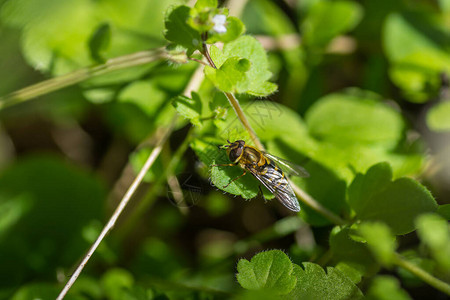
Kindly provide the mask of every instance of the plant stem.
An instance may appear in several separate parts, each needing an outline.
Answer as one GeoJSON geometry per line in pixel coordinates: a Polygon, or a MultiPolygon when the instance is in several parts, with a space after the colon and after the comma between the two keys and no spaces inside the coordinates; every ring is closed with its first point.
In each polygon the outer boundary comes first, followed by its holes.
{"type": "Polygon", "coordinates": [[[405,269],[419,278],[428,284],[448,295],[450,295],[450,285],[447,283],[435,277],[418,266],[408,261],[402,256],[397,253],[394,257],[394,264],[405,269]]]}
{"type": "MultiPolygon", "coordinates": [[[[234,94],[227,92],[223,92],[229,101],[239,119],[244,127],[248,132],[253,142],[258,149],[264,150],[264,146],[262,144],[259,140],[256,134],[247,119],[237,99],[234,94]]],[[[211,67],[217,69],[215,64],[209,54],[207,46],[205,42],[203,42],[203,51],[202,53],[206,58],[211,67]]],[[[206,40],[206,34],[202,37],[206,40]]]]}
{"type": "Polygon", "coordinates": [[[123,56],[110,59],[104,64],[94,66],[85,68],[57,77],[47,80],[41,82],[13,92],[3,97],[0,97],[0,109],[35,98],[60,89],[73,85],[100,75],[103,75],[118,70],[135,66],[142,65],[167,57],[167,53],[162,49],[143,51],[123,56]]]}
{"type": "Polygon", "coordinates": [[[96,240],[90,248],[87,253],[58,296],[56,300],[62,300],[75,282],[85,266],[101,242],[114,226],[117,220],[127,205],[129,201],[143,179],[145,175],[153,164],[160,153],[162,148],[172,131],[178,117],[176,114],[169,127],[161,137],[156,146],[153,150],[142,168],[120,202],[116,209],[96,240]]]}
{"type": "Polygon", "coordinates": [[[261,150],[265,150],[264,146],[262,144],[247,119],[237,99],[232,93],[224,92],[225,95],[229,101],[239,119],[244,127],[248,132],[255,146],[261,150]]]}
{"type": "MultiPolygon", "coordinates": [[[[321,214],[333,223],[337,225],[343,225],[347,223],[340,217],[324,207],[316,200],[314,198],[290,181],[291,186],[296,194],[300,199],[304,203],[316,211],[321,214]]],[[[265,150],[264,146],[263,146],[255,132],[248,121],[236,97],[232,93],[224,92],[225,95],[229,101],[235,112],[238,118],[242,124],[249,134],[256,147],[261,150],[265,150]]],[[[204,35],[203,38],[203,49],[202,54],[205,56],[211,67],[216,68],[214,63],[209,54],[208,49],[205,42],[208,36],[204,35]]]]}
{"type": "Polygon", "coordinates": [[[291,186],[296,194],[300,199],[304,203],[314,210],[322,215],[326,218],[333,223],[337,225],[345,225],[347,222],[329,210],[324,207],[316,200],[311,196],[296,185],[291,181],[289,180],[291,186]]]}
{"type": "Polygon", "coordinates": [[[127,221],[123,226],[118,234],[119,240],[123,239],[136,225],[142,216],[154,202],[156,196],[163,183],[167,180],[168,176],[172,174],[176,167],[180,162],[184,154],[188,147],[192,137],[192,127],[182,143],[177,149],[171,159],[168,165],[164,169],[164,171],[153,184],[150,190],[146,194],[139,202],[133,212],[132,211],[127,221]]]}

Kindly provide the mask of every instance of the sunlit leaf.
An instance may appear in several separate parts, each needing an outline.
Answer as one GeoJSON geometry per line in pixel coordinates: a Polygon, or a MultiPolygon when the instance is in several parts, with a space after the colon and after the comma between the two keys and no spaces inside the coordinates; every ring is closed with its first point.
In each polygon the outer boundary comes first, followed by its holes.
{"type": "Polygon", "coordinates": [[[435,105],[428,111],[427,116],[427,123],[430,129],[435,131],[442,132],[446,132],[450,131],[450,101],[445,101],[435,105]]]}
{"type": "Polygon", "coordinates": [[[367,299],[374,300],[410,300],[412,299],[405,290],[402,289],[399,282],[396,278],[389,276],[376,276],[373,280],[367,294],[367,299]]]}
{"type": "Polygon", "coordinates": [[[382,223],[374,223],[366,222],[358,225],[358,231],[365,240],[369,248],[375,257],[384,265],[389,267],[392,263],[397,245],[395,237],[392,235],[388,226],[382,223]]]}
{"type": "Polygon", "coordinates": [[[295,287],[288,296],[291,299],[343,299],[363,299],[363,294],[353,282],[341,272],[335,268],[331,267],[327,267],[326,271],[320,266],[313,263],[306,262],[303,263],[304,269],[298,265],[294,265],[294,274],[297,278],[297,283],[295,287]]]}
{"type": "Polygon", "coordinates": [[[238,281],[242,287],[252,290],[270,290],[280,295],[288,294],[294,287],[297,281],[293,273],[293,265],[287,255],[281,251],[277,250],[272,250],[270,251],[262,252],[254,256],[250,261],[243,259],[239,260],[237,268],[238,272],[236,276],[238,281]]]}
{"type": "Polygon", "coordinates": [[[375,221],[381,221],[387,224],[395,235],[404,234],[415,230],[414,219],[420,214],[426,212],[434,212],[437,208],[437,204],[430,192],[422,185],[413,179],[407,178],[401,178],[391,182],[391,171],[389,166],[383,162],[370,168],[365,175],[359,174],[357,175],[349,188],[349,201],[350,205],[355,211],[357,216],[360,220],[375,221]]]}
{"type": "Polygon", "coordinates": [[[447,254],[450,253],[450,230],[448,222],[443,218],[436,214],[425,214],[418,217],[416,221],[417,227],[417,232],[421,240],[430,250],[432,255],[438,263],[440,268],[446,272],[450,272],[450,256],[447,254]]]}
{"type": "Polygon", "coordinates": [[[307,14],[302,24],[302,28],[305,44],[310,47],[324,47],[336,36],[352,29],[358,24],[362,17],[363,13],[362,7],[358,3],[347,1],[318,1],[310,6],[307,14]]]}

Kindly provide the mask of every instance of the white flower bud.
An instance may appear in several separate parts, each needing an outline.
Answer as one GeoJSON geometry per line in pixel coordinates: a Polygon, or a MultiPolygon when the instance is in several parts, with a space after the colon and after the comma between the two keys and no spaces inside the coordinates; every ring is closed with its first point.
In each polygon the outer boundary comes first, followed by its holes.
{"type": "Polygon", "coordinates": [[[226,20],[226,16],[222,14],[218,14],[214,16],[212,20],[214,24],[213,30],[217,32],[218,33],[225,33],[227,30],[225,26],[226,20]]]}

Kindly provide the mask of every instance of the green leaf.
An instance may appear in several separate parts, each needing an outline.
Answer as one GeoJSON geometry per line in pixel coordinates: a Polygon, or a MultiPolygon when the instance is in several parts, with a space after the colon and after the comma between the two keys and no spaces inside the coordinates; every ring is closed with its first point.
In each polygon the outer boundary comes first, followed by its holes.
{"type": "MultiPolygon", "coordinates": [[[[162,35],[164,12],[167,7],[174,4],[177,0],[158,1],[136,0],[131,2],[126,0],[103,1],[75,0],[60,1],[54,0],[47,0],[38,2],[31,0],[9,1],[2,6],[1,15],[2,22],[21,30],[21,44],[23,55],[30,65],[38,70],[49,72],[53,75],[60,75],[92,64],[88,43],[92,36],[93,30],[106,23],[111,24],[111,32],[110,47],[103,52],[103,58],[110,58],[152,48],[163,47],[164,39],[162,35]],[[153,20],[150,27],[148,21],[153,20]]],[[[136,78],[137,70],[148,69],[148,66],[140,66],[129,72],[122,74],[122,78],[136,78]]]]}
{"type": "MultiPolygon", "coordinates": [[[[362,241],[358,241],[353,238],[356,233],[355,230],[348,228],[343,228],[335,227],[330,234],[330,249],[333,253],[333,258],[340,264],[344,263],[353,269],[362,276],[367,275],[369,276],[375,273],[379,268],[379,266],[374,259],[370,251],[362,241]]],[[[353,280],[356,275],[352,275],[353,280]]]]}
{"type": "Polygon", "coordinates": [[[331,267],[327,267],[327,272],[324,271],[321,266],[313,263],[306,262],[303,263],[304,269],[297,265],[294,265],[294,274],[297,278],[297,283],[294,288],[288,296],[288,299],[303,299],[307,300],[320,299],[346,300],[363,299],[363,294],[353,282],[341,272],[335,268],[331,267]]]}
{"type": "Polygon", "coordinates": [[[437,17],[425,12],[421,12],[416,14],[406,14],[393,13],[386,18],[383,31],[383,40],[386,54],[391,64],[391,68],[389,74],[392,80],[403,92],[409,101],[422,102],[430,100],[437,92],[440,86],[440,73],[450,71],[450,56],[448,53],[448,45],[445,38],[440,38],[446,35],[436,24],[439,23],[429,21],[437,17]]]}
{"type": "Polygon", "coordinates": [[[98,63],[104,63],[106,60],[105,56],[106,52],[110,46],[111,36],[111,29],[110,24],[104,23],[99,26],[94,32],[89,41],[89,46],[91,58],[98,63]]]}
{"type": "MultiPolygon", "coordinates": [[[[190,15],[187,21],[188,25],[201,34],[208,32],[214,32],[215,22],[214,18],[218,16],[220,22],[228,15],[228,9],[218,9],[215,7],[203,6],[202,4],[199,6],[195,5],[194,7],[190,9],[190,15]]],[[[224,30],[222,29],[223,24],[219,24],[220,30],[224,30]]],[[[207,5],[207,3],[203,3],[207,5]]]]}
{"type": "MultiPolygon", "coordinates": [[[[241,36],[241,37],[225,45],[222,53],[216,48],[212,47],[210,55],[216,65],[216,67],[220,69],[223,64],[229,59],[235,57],[244,58],[250,61],[250,67],[244,76],[232,80],[234,89],[238,93],[246,93],[257,96],[266,96],[272,93],[277,89],[276,85],[267,81],[271,77],[271,73],[268,69],[269,66],[265,51],[260,43],[255,38],[248,36],[241,36]]],[[[227,68],[226,72],[232,72],[228,75],[224,75],[222,76],[230,80],[238,73],[235,68],[227,68]]],[[[219,89],[221,87],[216,85],[219,89]]],[[[217,82],[212,81],[216,84],[217,82]]]]}
{"type": "Polygon", "coordinates": [[[450,11],[450,1],[446,0],[439,0],[438,2],[441,10],[446,13],[448,14],[450,11]]]}
{"type": "Polygon", "coordinates": [[[238,272],[236,276],[238,281],[242,287],[252,290],[270,290],[280,295],[284,295],[290,292],[296,284],[297,280],[293,273],[293,265],[288,256],[280,250],[269,250],[271,251],[262,252],[254,256],[250,261],[243,259],[239,260],[237,267],[238,272]]]}
{"type": "Polygon", "coordinates": [[[103,187],[97,179],[84,171],[53,157],[42,156],[26,158],[4,170],[0,176],[0,207],[8,210],[3,212],[8,219],[2,218],[0,237],[2,246],[0,250],[0,269],[1,286],[18,286],[31,274],[41,274],[42,278],[53,275],[56,268],[70,265],[79,258],[79,254],[89,246],[81,234],[83,227],[91,222],[102,218],[102,207],[105,194],[103,187]]]}
{"type": "Polygon", "coordinates": [[[405,290],[402,289],[399,282],[395,277],[389,276],[378,276],[374,278],[368,291],[366,297],[369,300],[410,300],[412,299],[405,290]]]}
{"type": "Polygon", "coordinates": [[[226,60],[218,69],[213,68],[207,65],[204,70],[206,77],[211,80],[216,87],[222,91],[234,93],[238,92],[242,92],[247,90],[246,83],[247,85],[246,74],[250,66],[248,59],[242,59],[238,57],[231,57],[226,60]]]}
{"type": "Polygon", "coordinates": [[[391,168],[389,164],[384,162],[375,165],[370,168],[365,175],[359,174],[356,175],[354,180],[350,186],[348,190],[348,196],[350,205],[356,212],[365,210],[366,202],[362,200],[369,195],[375,194],[383,189],[387,185],[391,182],[392,176],[392,172],[391,168]]]}
{"type": "Polygon", "coordinates": [[[261,0],[257,1],[249,1],[246,6],[242,18],[250,32],[277,37],[283,35],[296,32],[297,31],[293,23],[287,18],[284,10],[274,2],[267,0],[261,0]]]}
{"type": "Polygon", "coordinates": [[[194,6],[195,8],[200,10],[204,9],[213,8],[217,8],[218,4],[218,1],[216,0],[197,0],[194,6]]]}
{"type": "Polygon", "coordinates": [[[436,214],[425,214],[420,216],[416,219],[417,231],[418,235],[423,243],[429,248],[433,257],[437,261],[440,268],[446,272],[450,272],[450,256],[448,255],[450,252],[450,231],[448,222],[443,218],[436,214]]]}
{"type": "Polygon", "coordinates": [[[144,112],[147,115],[158,120],[170,119],[174,112],[173,108],[168,105],[169,96],[161,89],[157,85],[154,81],[146,81],[135,81],[129,84],[122,89],[117,97],[119,103],[128,103],[134,105],[144,112]]]}
{"type": "Polygon", "coordinates": [[[200,50],[202,46],[202,40],[199,32],[194,29],[187,24],[187,22],[190,16],[190,7],[182,5],[174,8],[168,12],[165,22],[165,38],[169,41],[182,46],[188,49],[187,53],[189,57],[195,50],[200,50]]]}
{"type": "Polygon", "coordinates": [[[102,276],[101,280],[101,284],[106,295],[108,299],[117,300],[124,299],[128,292],[128,290],[132,288],[134,283],[134,279],[131,273],[123,269],[114,268],[109,270],[102,276]]]}
{"type": "MultiPolygon", "coordinates": [[[[149,157],[153,149],[147,147],[138,149],[129,155],[129,161],[132,167],[135,174],[138,174],[142,168],[149,157]]],[[[144,182],[151,182],[160,176],[163,172],[163,166],[160,157],[158,157],[155,162],[150,169],[144,176],[144,182]]]]}
{"type": "Polygon", "coordinates": [[[358,284],[361,281],[363,274],[358,266],[353,264],[349,262],[339,262],[335,267],[336,269],[340,271],[344,274],[350,279],[351,279],[354,284],[358,284]]]}
{"type": "MultiPolygon", "coordinates": [[[[345,181],[337,177],[332,171],[313,161],[310,161],[303,165],[309,173],[310,177],[304,179],[296,177],[292,177],[293,182],[309,194],[314,197],[314,199],[329,210],[338,215],[340,215],[344,212],[349,211],[348,205],[345,199],[346,184],[345,181]]],[[[331,224],[331,222],[318,212],[306,205],[302,205],[300,201],[302,209],[300,215],[305,222],[314,226],[323,226],[331,224]]],[[[292,157],[287,155],[282,157],[290,159],[292,157]]]]}
{"type": "Polygon", "coordinates": [[[226,32],[222,33],[218,33],[214,31],[210,32],[207,42],[209,44],[211,44],[219,42],[227,43],[235,40],[242,35],[245,31],[245,27],[241,20],[235,17],[227,17],[225,25],[226,28],[226,32]]]}
{"type": "MultiPolygon", "coordinates": [[[[218,167],[211,167],[210,174],[212,183],[218,188],[231,194],[240,196],[245,199],[251,199],[256,197],[259,193],[259,188],[260,184],[257,179],[248,173],[240,179],[235,181],[230,184],[231,180],[241,175],[244,171],[238,166],[223,166],[218,167]],[[228,184],[229,184],[226,188],[223,187],[228,184]]],[[[213,164],[229,164],[230,162],[224,150],[220,150],[216,147],[223,144],[223,140],[201,139],[195,139],[190,145],[202,162],[209,168],[213,164]]],[[[265,191],[265,188],[263,187],[264,196],[267,200],[273,198],[270,193],[268,195],[265,191]]],[[[232,140],[240,139],[251,140],[247,137],[242,137],[240,138],[236,138],[232,140]]]]}
{"type": "Polygon", "coordinates": [[[387,224],[395,235],[404,234],[415,230],[414,219],[420,214],[426,212],[434,212],[437,208],[437,204],[430,192],[423,186],[415,180],[408,178],[401,178],[391,182],[391,172],[385,163],[381,163],[371,167],[365,175],[358,174],[352,183],[349,188],[349,201],[350,205],[356,213],[358,219],[370,221],[380,221],[387,224]]]}
{"type": "Polygon", "coordinates": [[[378,222],[366,223],[359,224],[358,229],[359,234],[365,239],[370,250],[380,263],[388,267],[390,267],[392,264],[397,246],[396,240],[394,236],[392,235],[388,226],[382,223],[378,222]]]}
{"type": "Polygon", "coordinates": [[[302,25],[303,38],[306,46],[313,47],[324,47],[335,37],[354,28],[358,24],[362,17],[363,13],[363,9],[358,3],[347,1],[317,1],[310,7],[302,25]]]}
{"type": "MultiPolygon", "coordinates": [[[[13,296],[8,298],[12,300],[19,300],[40,299],[56,299],[61,291],[61,288],[53,284],[47,283],[31,283],[22,286],[15,292],[13,296]]],[[[81,300],[86,299],[85,297],[72,294],[74,293],[69,293],[64,299],[71,300],[81,300]]]]}
{"type": "Polygon", "coordinates": [[[450,221],[450,204],[443,204],[438,206],[437,213],[443,217],[448,221],[450,221]]]}
{"type": "Polygon", "coordinates": [[[428,127],[432,130],[439,132],[446,132],[450,131],[450,101],[446,101],[438,103],[432,107],[430,109],[427,113],[426,119],[428,127]]]}
{"type": "Polygon", "coordinates": [[[398,143],[402,136],[405,125],[401,115],[391,107],[381,102],[377,95],[360,91],[359,94],[339,93],[328,95],[317,101],[307,112],[305,118],[308,126],[310,130],[310,134],[320,140],[325,140],[340,145],[356,144],[371,145],[379,145],[389,148],[393,148],[398,143]]]}
{"type": "Polygon", "coordinates": [[[202,113],[202,103],[200,98],[197,93],[193,92],[192,95],[192,99],[185,96],[180,95],[175,98],[172,102],[172,104],[178,112],[179,114],[188,119],[195,125],[200,126],[201,122],[199,118],[202,113]]]}

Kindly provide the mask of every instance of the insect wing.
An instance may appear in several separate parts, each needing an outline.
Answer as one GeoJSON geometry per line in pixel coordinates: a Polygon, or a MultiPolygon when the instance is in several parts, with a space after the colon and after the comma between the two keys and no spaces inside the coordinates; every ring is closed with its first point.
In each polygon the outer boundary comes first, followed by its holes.
{"type": "Polygon", "coordinates": [[[265,156],[272,160],[280,166],[281,166],[284,171],[290,175],[292,175],[302,177],[308,177],[310,176],[308,172],[302,167],[296,164],[284,159],[280,158],[269,153],[263,152],[265,156]]]}
{"type": "Polygon", "coordinates": [[[296,212],[300,211],[300,207],[297,199],[293,191],[286,178],[283,177],[281,172],[274,168],[270,167],[265,174],[261,174],[252,168],[248,168],[252,175],[258,179],[270,192],[274,194],[277,199],[285,206],[289,209],[296,212]]]}

